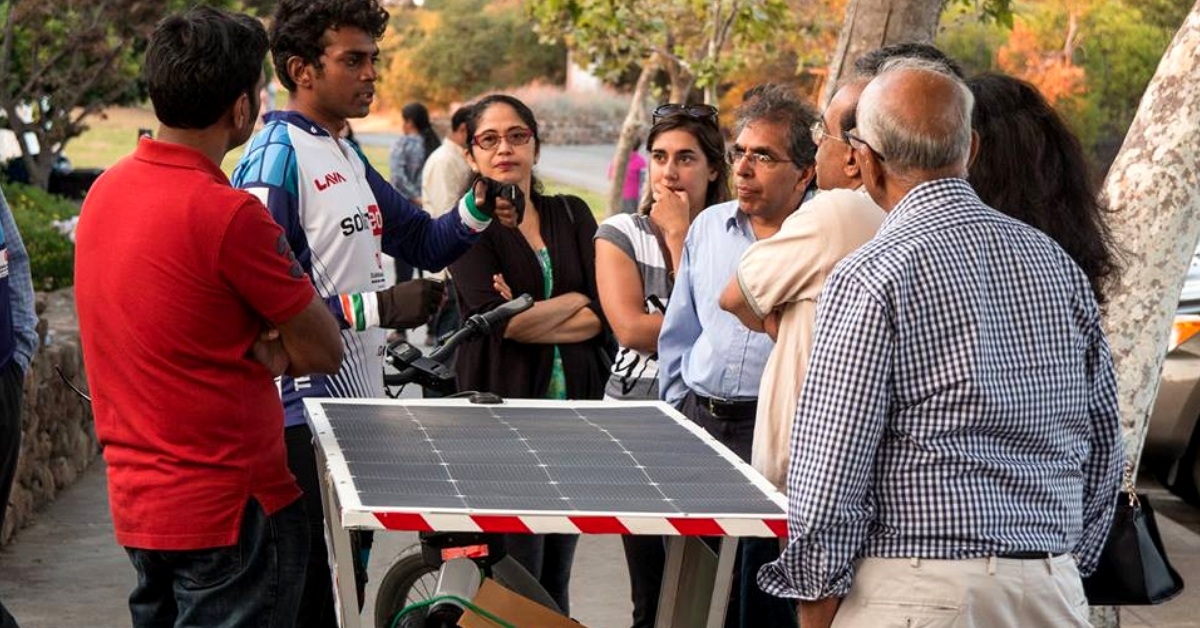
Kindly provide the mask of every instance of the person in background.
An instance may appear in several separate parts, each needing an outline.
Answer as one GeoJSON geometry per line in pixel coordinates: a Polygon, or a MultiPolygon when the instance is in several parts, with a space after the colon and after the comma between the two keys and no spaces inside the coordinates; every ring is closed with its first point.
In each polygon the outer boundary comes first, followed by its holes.
{"type": "Polygon", "coordinates": [[[290,471],[281,427],[283,412],[274,376],[336,372],[344,355],[336,321],[287,245],[284,232],[254,195],[232,188],[219,166],[226,152],[246,142],[255,128],[268,39],[261,23],[251,17],[202,6],[161,20],[151,35],[144,65],[145,81],[160,125],[156,139],[141,138],[134,153],[107,170],[95,183],[84,202],[76,237],[75,289],[81,340],[98,436],[107,466],[108,491],[115,533],[138,574],[129,603],[134,628],[170,626],[291,628],[296,621],[309,542],[304,500],[290,471]]]}
{"type": "MultiPolygon", "coordinates": [[[[638,213],[613,215],[601,224],[595,236],[597,284],[602,307],[619,345],[605,390],[605,399],[658,399],[657,345],[664,314],[674,282],[674,269],[678,267],[688,226],[703,209],[729,200],[729,167],[724,158],[724,144],[717,122],[717,110],[709,106],[666,104],[656,108],[646,144],[650,156],[649,179],[651,190],[638,213]]],[[[665,543],[661,536],[627,535],[622,536],[629,573],[633,608],[633,628],[653,628],[665,561],[665,543]]]]}
{"type": "Polygon", "coordinates": [[[430,153],[421,172],[421,184],[423,207],[435,217],[453,205],[462,195],[472,179],[472,172],[464,154],[467,149],[467,124],[471,109],[471,105],[464,105],[453,112],[450,121],[450,131],[435,150],[430,153]]]}
{"type": "Polygon", "coordinates": [[[829,274],[840,260],[873,237],[885,217],[882,211],[862,189],[861,173],[844,132],[853,131],[857,101],[867,82],[863,79],[852,79],[836,90],[825,112],[811,128],[812,141],[816,144],[816,181],[822,192],[785,220],[778,234],[750,245],[742,257],[736,273],[721,295],[721,307],[737,316],[749,329],[767,332],[776,342],[763,373],[752,448],[752,465],[777,487],[785,490],[791,443],[792,426],[801,387],[812,347],[812,334],[819,294],[829,274]]]}
{"type": "MultiPolygon", "coordinates": [[[[719,307],[719,297],[735,273],[743,252],[754,243],[776,235],[787,217],[799,209],[813,176],[816,147],[809,132],[818,117],[812,107],[786,88],[771,85],[759,90],[738,109],[738,136],[728,155],[733,171],[737,200],[707,208],[697,217],[688,232],[675,283],[659,337],[659,395],[745,461],[750,463],[760,381],[774,342],[765,333],[753,331],[719,307]]],[[[742,628],[795,625],[795,607],[760,591],[754,578],[759,566],[777,558],[780,546],[775,539],[743,539],[739,545],[740,574],[730,615],[742,628]]]]}
{"type": "Polygon", "coordinates": [[[1094,570],[1112,522],[1123,456],[1112,358],[1089,279],[1065,252],[1042,232],[984,205],[965,179],[975,140],[971,126],[973,95],[963,82],[937,63],[904,57],[887,62],[860,97],[855,131],[848,133],[868,194],[888,215],[877,236],[838,265],[821,294],[812,355],[796,415],[788,480],[788,546],[782,557],[758,574],[763,588],[774,595],[800,599],[801,626],[850,628],[901,625],[935,614],[941,626],[1090,626],[1081,577],[1094,570]]]}
{"type": "MultiPolygon", "coordinates": [[[[441,141],[432,127],[427,109],[422,103],[413,102],[405,105],[401,110],[403,133],[392,146],[389,157],[391,184],[399,193],[415,205],[423,206],[422,186],[422,170],[428,157],[439,147],[441,141]]],[[[413,275],[413,266],[401,258],[395,258],[395,281],[399,283],[411,279],[413,275]]],[[[446,211],[446,206],[433,211],[438,212],[446,211]]]]}
{"type": "MultiPolygon", "coordinates": [[[[467,141],[467,122],[472,108],[467,105],[454,110],[450,120],[450,131],[443,140],[441,145],[429,155],[422,171],[422,189],[425,210],[435,217],[439,216],[442,207],[452,207],[455,201],[460,198],[470,183],[473,175],[465,156],[467,141]]],[[[427,345],[437,344],[437,339],[457,328],[459,316],[457,300],[451,279],[446,273],[446,298],[427,326],[427,345]]],[[[447,365],[453,367],[453,361],[447,365]]]]}
{"type": "MultiPolygon", "coordinates": [[[[641,197],[642,180],[646,170],[647,164],[637,148],[640,141],[634,140],[635,148],[630,153],[626,169],[622,192],[622,212],[629,214],[637,212],[641,197]]],[[[607,176],[609,180],[614,178],[615,161],[609,165],[607,176]]]]}
{"type": "MultiPolygon", "coordinates": [[[[459,347],[456,369],[459,390],[487,391],[508,398],[558,399],[601,399],[608,373],[604,352],[605,324],[598,299],[593,238],[597,228],[589,207],[577,196],[544,196],[532,171],[541,150],[537,122],[530,108],[514,97],[499,94],[486,96],[474,105],[468,123],[468,161],[474,171],[501,183],[517,185],[526,199],[522,220],[504,218],[486,228],[479,243],[450,266],[463,317],[487,311],[524,292],[535,299],[533,307],[495,328],[487,338],[459,347]]],[[[577,535],[557,534],[533,535],[506,535],[507,551],[541,583],[563,612],[569,613],[569,583],[577,535]]],[[[508,200],[500,199],[497,206],[508,209],[508,200]]]]}
{"type": "Polygon", "coordinates": [[[983,202],[1046,233],[1067,252],[1088,278],[1097,301],[1103,306],[1106,301],[1105,288],[1119,270],[1115,244],[1096,187],[1096,181],[1080,143],[1061,117],[1033,85],[1019,79],[998,74],[986,73],[965,81],[975,96],[972,124],[979,137],[979,148],[969,168],[968,179],[983,202]],[[1022,181],[1021,185],[1012,185],[1011,181],[1022,181]]]}
{"type": "MultiPolygon", "coordinates": [[[[37,326],[29,257],[6,200],[0,190],[0,530],[2,530],[11,489],[14,481],[21,445],[22,428],[21,413],[23,398],[23,384],[38,346],[37,326]]],[[[17,628],[18,624],[0,600],[0,628],[17,628]]]]}

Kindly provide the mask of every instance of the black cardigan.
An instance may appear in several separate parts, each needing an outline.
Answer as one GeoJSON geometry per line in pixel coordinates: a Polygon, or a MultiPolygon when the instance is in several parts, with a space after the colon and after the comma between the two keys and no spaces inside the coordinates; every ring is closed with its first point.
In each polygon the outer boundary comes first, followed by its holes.
{"type": "MultiPolygon", "coordinates": [[[[589,306],[602,321],[602,332],[587,341],[559,345],[563,362],[568,399],[601,399],[608,376],[607,366],[602,358],[606,325],[599,303],[595,277],[594,236],[598,227],[586,203],[574,196],[542,196],[534,194],[531,199],[540,216],[540,233],[550,255],[554,280],[552,297],[571,292],[581,292],[591,300],[589,306]]],[[[545,300],[542,269],[535,253],[518,229],[505,227],[494,221],[470,250],[450,266],[462,318],[490,310],[504,301],[493,287],[492,274],[501,273],[515,295],[528,292],[537,301],[545,300]]],[[[544,398],[548,388],[553,361],[553,345],[522,343],[504,339],[506,324],[494,329],[491,336],[460,346],[456,366],[459,389],[492,392],[506,398],[544,398]]]]}

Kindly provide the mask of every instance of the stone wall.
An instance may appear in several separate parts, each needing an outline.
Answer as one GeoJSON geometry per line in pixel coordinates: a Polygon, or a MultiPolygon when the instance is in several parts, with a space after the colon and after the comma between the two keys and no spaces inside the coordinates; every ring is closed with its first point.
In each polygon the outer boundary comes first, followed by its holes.
{"type": "Polygon", "coordinates": [[[81,389],[86,389],[72,288],[37,296],[41,345],[25,381],[21,453],[8,510],[0,535],[0,547],[8,543],[16,531],[32,522],[35,513],[54,499],[59,492],[74,482],[99,454],[90,406],[66,385],[55,369],[56,364],[68,379],[81,389]]]}

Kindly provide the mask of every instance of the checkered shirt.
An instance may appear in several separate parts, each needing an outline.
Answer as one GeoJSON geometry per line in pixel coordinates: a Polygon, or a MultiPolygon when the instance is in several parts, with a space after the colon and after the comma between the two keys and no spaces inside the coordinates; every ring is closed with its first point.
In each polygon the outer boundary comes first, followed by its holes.
{"type": "Polygon", "coordinates": [[[821,294],[812,356],[795,419],[788,479],[790,543],[779,560],[760,570],[759,585],[776,596],[812,600],[844,596],[849,590],[856,560],[867,557],[965,559],[1026,551],[1074,554],[1083,575],[1093,571],[1111,523],[1122,462],[1115,380],[1110,351],[1100,325],[1100,315],[1087,279],[1059,247],[1037,230],[985,206],[965,180],[943,179],[915,187],[889,215],[876,238],[841,262],[821,294]]]}

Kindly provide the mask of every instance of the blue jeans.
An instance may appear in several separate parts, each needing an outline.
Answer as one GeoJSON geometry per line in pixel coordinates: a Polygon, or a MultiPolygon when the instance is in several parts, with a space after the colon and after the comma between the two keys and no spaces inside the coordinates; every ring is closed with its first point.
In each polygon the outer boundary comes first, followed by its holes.
{"type": "Polygon", "coordinates": [[[188,551],[168,551],[125,548],[137,572],[137,582],[129,600],[133,628],[291,628],[295,623],[302,587],[309,540],[304,503],[299,499],[268,517],[256,500],[250,499],[245,507],[237,545],[188,551]]]}

